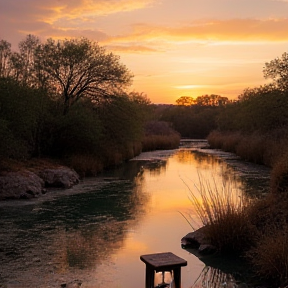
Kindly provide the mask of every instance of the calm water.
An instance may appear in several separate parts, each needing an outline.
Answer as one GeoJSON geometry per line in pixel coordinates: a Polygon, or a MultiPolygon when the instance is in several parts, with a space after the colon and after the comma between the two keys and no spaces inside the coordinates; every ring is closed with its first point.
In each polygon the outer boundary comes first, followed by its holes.
{"type": "Polygon", "coordinates": [[[12,201],[0,203],[0,287],[42,288],[59,287],[63,284],[75,281],[81,283],[83,288],[144,288],[145,276],[145,264],[139,260],[140,255],[161,252],[172,252],[188,261],[188,266],[182,268],[182,287],[220,287],[224,284],[234,280],[220,270],[216,270],[206,266],[198,258],[181,248],[181,238],[192,230],[180,213],[192,215],[193,226],[202,226],[189,200],[189,189],[195,190],[199,182],[199,174],[201,179],[213,179],[213,183],[231,183],[232,193],[250,193],[252,182],[263,183],[257,189],[262,192],[270,172],[263,167],[243,164],[230,154],[198,149],[199,143],[187,143],[182,148],[170,151],[158,151],[142,154],[126,164],[100,177],[86,179],[78,185],[67,191],[52,191],[32,201],[12,201]]]}

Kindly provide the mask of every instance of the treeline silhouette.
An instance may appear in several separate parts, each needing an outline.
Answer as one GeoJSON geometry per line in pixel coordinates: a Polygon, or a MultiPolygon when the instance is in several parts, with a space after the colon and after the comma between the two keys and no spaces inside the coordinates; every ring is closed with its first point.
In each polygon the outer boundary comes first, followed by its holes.
{"type": "Polygon", "coordinates": [[[209,144],[213,147],[236,153],[244,159],[250,161],[260,164],[264,164],[272,168],[271,183],[271,189],[275,192],[284,191],[288,190],[288,88],[288,54],[284,53],[281,58],[277,58],[266,64],[263,71],[266,78],[271,78],[272,80],[270,84],[254,88],[246,88],[237,100],[227,104],[218,116],[217,121],[217,128],[209,134],[208,138],[209,144]]]}
{"type": "Polygon", "coordinates": [[[216,122],[218,117],[222,112],[224,107],[231,102],[228,98],[218,95],[212,94],[210,95],[205,95],[199,96],[195,99],[189,96],[183,96],[176,100],[176,105],[161,105],[157,106],[155,113],[159,120],[171,123],[172,127],[178,132],[180,133],[182,138],[205,139],[211,131],[217,128],[216,122]]]}
{"type": "Polygon", "coordinates": [[[59,41],[48,39],[44,44],[35,36],[29,35],[19,43],[19,52],[12,52],[10,43],[4,40],[0,40],[0,167],[2,171],[12,169],[11,160],[24,161],[34,158],[43,158],[56,159],[76,169],[82,175],[94,175],[105,167],[116,165],[138,154],[143,150],[158,149],[157,143],[152,147],[145,147],[145,139],[151,137],[151,132],[145,132],[145,128],[152,119],[158,128],[152,132],[158,136],[162,148],[177,148],[181,137],[170,127],[168,132],[165,125],[157,126],[153,114],[153,106],[148,98],[143,93],[133,92],[128,93],[127,88],[131,85],[133,76],[131,72],[119,61],[119,57],[107,52],[96,43],[84,38],[59,41]],[[162,141],[167,135],[170,139],[166,143],[162,141]]]}
{"type": "MultiPolygon", "coordinates": [[[[247,89],[240,95],[236,101],[227,104],[218,116],[217,121],[217,128],[209,134],[208,141],[211,146],[235,153],[243,159],[271,167],[270,193],[259,199],[252,200],[234,213],[223,213],[221,219],[217,223],[235,232],[235,227],[240,227],[245,233],[241,236],[241,232],[237,233],[230,243],[249,243],[248,247],[243,247],[240,254],[248,259],[251,269],[258,277],[259,281],[270,287],[286,287],[288,283],[288,268],[287,263],[288,255],[287,242],[288,224],[288,114],[288,54],[284,53],[281,57],[266,63],[263,71],[265,77],[271,80],[269,84],[251,89],[247,89]],[[236,221],[231,222],[238,214],[240,221],[236,226],[236,221]],[[227,224],[230,220],[231,226],[227,224]]],[[[218,229],[219,235],[223,233],[224,229],[218,229]]]]}

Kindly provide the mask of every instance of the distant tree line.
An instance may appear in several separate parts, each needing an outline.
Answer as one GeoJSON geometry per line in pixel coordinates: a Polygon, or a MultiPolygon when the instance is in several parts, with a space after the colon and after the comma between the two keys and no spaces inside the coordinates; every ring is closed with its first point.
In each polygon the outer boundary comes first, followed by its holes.
{"type": "Polygon", "coordinates": [[[281,57],[266,63],[263,71],[264,77],[271,80],[269,84],[254,88],[246,88],[236,101],[227,104],[218,115],[216,124],[216,128],[208,137],[208,141],[213,147],[222,149],[236,153],[244,159],[272,167],[271,184],[272,191],[288,191],[288,97],[288,53],[283,53],[281,57]]]}
{"type": "Polygon", "coordinates": [[[245,89],[238,97],[238,99],[225,105],[218,117],[217,124],[217,129],[220,131],[237,131],[243,133],[252,133],[257,132],[262,133],[269,133],[276,130],[280,130],[283,132],[288,129],[288,54],[284,53],[281,58],[277,58],[265,64],[263,71],[265,78],[273,80],[270,83],[259,87],[245,89]]]}
{"type": "MultiPolygon", "coordinates": [[[[239,96],[237,101],[227,104],[218,116],[216,129],[208,135],[208,141],[211,147],[217,148],[235,153],[243,159],[271,167],[270,188],[270,193],[263,195],[258,199],[253,198],[244,209],[240,219],[245,220],[245,225],[237,225],[242,228],[235,235],[233,239],[233,246],[236,238],[241,243],[247,243],[247,234],[250,245],[240,252],[248,259],[251,269],[264,285],[269,285],[273,287],[286,287],[288,283],[288,270],[287,266],[288,252],[287,248],[288,194],[288,54],[284,53],[281,57],[266,63],[263,71],[265,78],[270,79],[270,84],[254,88],[248,88],[239,96]]],[[[217,220],[221,227],[227,227],[225,219],[217,220]]],[[[228,239],[231,233],[224,233],[221,239],[228,239]]],[[[231,224],[231,213],[227,213],[227,219],[231,224]]],[[[233,221],[233,230],[236,225],[233,221]]]]}
{"type": "Polygon", "coordinates": [[[159,120],[169,122],[176,131],[180,133],[182,138],[189,138],[202,139],[207,137],[210,132],[216,128],[216,122],[218,116],[226,105],[231,102],[228,98],[218,95],[212,94],[210,95],[205,95],[199,96],[195,99],[189,96],[183,96],[176,100],[176,105],[163,105],[159,106],[156,110],[156,115],[158,115],[159,120]]]}

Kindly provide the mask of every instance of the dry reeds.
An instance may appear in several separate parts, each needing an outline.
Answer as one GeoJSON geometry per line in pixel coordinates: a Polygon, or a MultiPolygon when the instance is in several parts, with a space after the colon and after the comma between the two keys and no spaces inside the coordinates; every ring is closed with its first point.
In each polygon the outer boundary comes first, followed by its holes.
{"type": "Polygon", "coordinates": [[[215,130],[210,133],[207,138],[209,144],[212,148],[221,149],[228,152],[234,152],[235,154],[238,145],[243,137],[240,132],[225,132],[225,133],[218,131],[215,130]]]}
{"type": "Polygon", "coordinates": [[[255,229],[256,241],[246,253],[246,257],[250,262],[258,278],[274,283],[272,287],[283,287],[288,285],[288,195],[281,193],[270,194],[265,198],[258,201],[249,206],[247,213],[248,213],[250,221],[254,225],[255,229]]]}
{"type": "Polygon", "coordinates": [[[282,193],[272,194],[265,198],[256,200],[249,200],[245,199],[234,190],[231,182],[220,185],[213,179],[213,182],[206,181],[199,177],[200,183],[195,192],[187,185],[190,192],[190,197],[192,204],[203,224],[205,236],[223,254],[231,254],[244,256],[251,264],[251,271],[254,271],[257,276],[257,281],[261,283],[273,283],[274,287],[287,287],[288,283],[288,195],[282,193]]]}
{"type": "Polygon", "coordinates": [[[97,158],[90,155],[72,155],[74,156],[70,156],[66,163],[75,170],[81,177],[90,176],[95,176],[95,175],[103,170],[103,163],[98,159],[97,158]]]}
{"type": "Polygon", "coordinates": [[[249,251],[247,255],[249,258],[253,266],[253,269],[259,278],[261,278],[273,283],[274,287],[287,287],[288,283],[288,225],[282,229],[277,229],[274,231],[272,230],[265,234],[261,235],[258,240],[257,245],[249,251]]]}
{"type": "Polygon", "coordinates": [[[271,174],[271,190],[273,193],[282,192],[287,192],[288,190],[288,151],[284,151],[282,157],[279,157],[278,161],[274,164],[271,174]]]}
{"type": "Polygon", "coordinates": [[[234,152],[243,159],[249,161],[260,164],[263,164],[272,168],[271,177],[271,188],[273,192],[282,192],[288,190],[288,138],[287,133],[280,131],[275,131],[270,134],[252,133],[254,134],[242,134],[239,132],[226,132],[214,131],[207,137],[209,145],[213,148],[221,149],[225,151],[234,152]]]}
{"type": "Polygon", "coordinates": [[[169,135],[146,135],[142,141],[142,150],[145,151],[161,150],[174,149],[178,148],[180,143],[180,135],[177,133],[169,135]]]}
{"type": "Polygon", "coordinates": [[[225,183],[219,184],[213,179],[212,185],[209,181],[205,181],[199,177],[200,181],[199,187],[194,192],[191,188],[187,186],[190,192],[190,199],[204,227],[205,235],[210,241],[220,252],[227,253],[239,253],[247,249],[252,242],[251,236],[252,238],[253,233],[251,233],[252,227],[247,217],[246,208],[248,203],[237,191],[233,191],[232,183],[225,183]]]}
{"type": "MultiPolygon", "coordinates": [[[[232,143],[231,137],[235,137],[235,152],[243,159],[266,165],[272,167],[270,184],[271,186],[271,193],[266,197],[251,203],[247,206],[244,206],[241,213],[234,213],[230,218],[234,219],[235,235],[234,239],[242,239],[251,241],[246,247],[243,252],[251,263],[257,277],[267,284],[272,284],[272,287],[287,287],[288,283],[288,175],[288,142],[287,131],[281,130],[275,130],[268,134],[256,133],[250,134],[223,133],[218,131],[211,133],[208,138],[209,143],[213,148],[227,149],[227,143],[232,143]],[[238,227],[238,224],[241,228],[241,219],[237,220],[237,215],[248,223],[242,226],[246,232],[247,238],[238,227]]],[[[221,236],[220,230],[230,238],[229,231],[229,222],[223,216],[220,221],[223,223],[217,227],[219,236],[221,236]]],[[[203,219],[207,222],[208,233],[218,234],[210,227],[216,227],[216,220],[210,224],[214,217],[206,221],[207,217],[203,219]]],[[[205,208],[206,203],[200,212],[203,214],[210,211],[205,208]]],[[[218,237],[218,241],[226,242],[220,237],[218,237]]],[[[217,204],[221,206],[222,202],[217,204]]],[[[229,148],[230,151],[234,149],[229,148]]]]}

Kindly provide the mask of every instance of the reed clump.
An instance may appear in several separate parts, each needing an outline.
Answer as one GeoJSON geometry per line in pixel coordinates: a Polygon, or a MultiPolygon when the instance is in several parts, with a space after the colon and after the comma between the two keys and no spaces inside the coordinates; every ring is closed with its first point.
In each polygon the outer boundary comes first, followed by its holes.
{"type": "Polygon", "coordinates": [[[274,284],[270,287],[286,287],[288,284],[288,193],[270,193],[266,198],[253,199],[249,199],[240,195],[231,183],[218,184],[214,179],[212,183],[200,178],[200,184],[193,190],[187,186],[190,192],[190,198],[193,206],[204,227],[205,238],[209,239],[210,243],[215,246],[222,255],[231,255],[240,256],[247,260],[251,265],[251,271],[254,271],[256,277],[255,281],[266,284],[269,283],[274,284]]]}
{"type": "Polygon", "coordinates": [[[249,253],[250,260],[253,266],[253,269],[258,277],[264,281],[268,282],[275,287],[287,287],[288,283],[288,226],[283,230],[277,230],[272,233],[263,235],[259,240],[256,247],[252,248],[249,253]]]}
{"type": "Polygon", "coordinates": [[[280,192],[280,193],[288,191],[288,151],[283,153],[282,157],[279,157],[278,162],[277,160],[273,166],[273,168],[271,174],[271,191],[274,193],[280,192]]]}
{"type": "Polygon", "coordinates": [[[208,143],[212,148],[221,149],[225,151],[234,152],[243,159],[249,161],[259,164],[263,164],[272,168],[271,175],[271,180],[270,184],[272,192],[282,191],[288,188],[288,154],[287,150],[288,144],[288,139],[287,132],[276,130],[268,134],[262,134],[258,132],[250,134],[243,134],[239,132],[229,132],[213,131],[208,137],[208,143]]]}
{"type": "Polygon", "coordinates": [[[143,151],[163,150],[171,149],[175,149],[179,147],[180,141],[180,135],[177,133],[169,135],[147,135],[143,138],[142,143],[143,151]]]}
{"type": "Polygon", "coordinates": [[[145,128],[145,134],[142,140],[142,151],[150,151],[163,149],[164,150],[171,149],[175,149],[179,147],[180,143],[181,136],[178,132],[174,130],[170,123],[163,121],[158,121],[152,120],[148,122],[147,121],[145,128]]]}
{"type": "Polygon", "coordinates": [[[248,207],[249,203],[248,199],[243,198],[238,192],[234,191],[230,183],[219,184],[214,180],[212,184],[202,179],[200,182],[199,187],[194,191],[188,187],[190,191],[190,199],[204,227],[205,235],[214,246],[223,254],[231,253],[238,254],[248,249],[254,240],[253,226],[249,220],[249,215],[246,208],[248,207]]]}
{"type": "Polygon", "coordinates": [[[268,284],[268,281],[274,287],[287,287],[288,283],[288,194],[277,193],[279,194],[270,194],[267,198],[260,200],[250,207],[249,206],[250,220],[254,225],[255,229],[256,241],[246,253],[245,255],[252,265],[251,266],[257,277],[268,284]]]}
{"type": "Polygon", "coordinates": [[[96,175],[103,170],[103,164],[99,158],[95,157],[91,157],[91,155],[85,155],[81,154],[83,155],[73,155],[69,157],[66,161],[66,163],[68,166],[73,168],[81,177],[90,176],[94,176],[96,175]]]}

